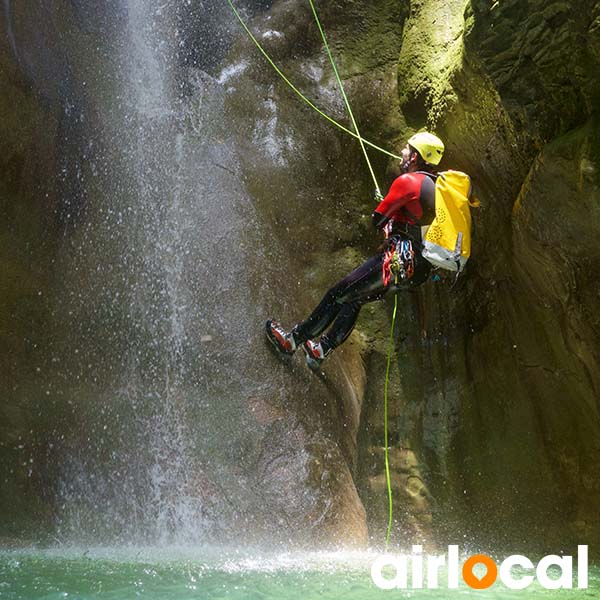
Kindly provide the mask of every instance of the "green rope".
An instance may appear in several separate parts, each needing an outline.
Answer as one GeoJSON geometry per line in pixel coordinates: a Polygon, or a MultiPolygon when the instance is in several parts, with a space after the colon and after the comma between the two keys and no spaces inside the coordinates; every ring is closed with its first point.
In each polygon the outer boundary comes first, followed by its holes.
{"type": "Polygon", "coordinates": [[[340,76],[328,44],[325,33],[318,16],[313,0],[309,0],[310,5],[328,56],[334,72],[347,109],[362,150],[367,164],[376,189],[377,195],[380,195],[380,189],[373,169],[367,153],[352,110],[348,99],[340,76]]]}
{"type": "MultiPolygon", "coordinates": [[[[394,307],[391,326],[388,351],[384,390],[384,444],[385,466],[387,489],[388,494],[389,514],[385,545],[387,549],[391,532],[393,517],[393,507],[391,481],[389,461],[388,424],[388,396],[389,376],[393,346],[393,338],[397,309],[397,293],[394,294],[394,307]]],[[[395,282],[397,284],[397,276],[395,282]]]]}
{"type": "MultiPolygon", "coordinates": [[[[382,148],[361,137],[352,111],[336,66],[332,56],[322,27],[312,0],[309,1],[331,63],[352,122],[355,132],[343,126],[321,110],[304,95],[285,75],[277,66],[252,33],[233,4],[231,0],[226,0],[245,31],[272,67],[290,88],[306,103],[320,115],[338,128],[359,140],[363,152],[377,191],[379,192],[378,183],[366,151],[365,144],[393,158],[401,160],[401,157],[382,148]]],[[[389,516],[385,543],[387,548],[389,541],[393,519],[393,505],[389,459],[388,426],[388,398],[389,376],[393,346],[393,336],[397,311],[397,293],[394,298],[394,308],[390,333],[390,339],[388,351],[384,392],[384,443],[386,479],[389,505],[389,516]]]]}
{"type": "MultiPolygon", "coordinates": [[[[388,523],[385,543],[386,549],[388,545],[393,521],[393,505],[389,459],[388,424],[388,398],[389,376],[393,346],[393,337],[397,308],[397,294],[394,295],[394,306],[388,351],[384,392],[384,443],[385,467],[389,509],[388,523]]],[[[340,76],[327,41],[326,36],[316,11],[313,0],[309,0],[312,11],[319,30],[328,56],[336,77],[340,89],[363,153],[378,194],[380,193],[379,186],[360,133],[340,76]]],[[[394,281],[397,285],[397,274],[394,281]]]]}
{"type": "Polygon", "coordinates": [[[227,0],[228,3],[241,25],[258,49],[277,73],[292,90],[306,103],[320,115],[332,124],[346,133],[358,139],[362,139],[363,143],[395,159],[402,160],[401,156],[392,153],[359,136],[354,132],[340,124],[320,109],[310,100],[290,81],[269,56],[260,43],[252,33],[233,4],[231,0],[227,0]]]}

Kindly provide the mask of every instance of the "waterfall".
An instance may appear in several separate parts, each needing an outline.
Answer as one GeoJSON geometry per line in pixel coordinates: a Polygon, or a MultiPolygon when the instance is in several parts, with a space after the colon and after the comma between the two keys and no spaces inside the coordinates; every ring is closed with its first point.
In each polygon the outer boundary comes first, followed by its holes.
{"type": "MultiPolygon", "coordinates": [[[[285,366],[272,355],[263,336],[265,319],[278,316],[290,323],[308,312],[315,298],[303,287],[307,228],[295,230],[304,213],[320,205],[319,185],[309,181],[316,139],[312,115],[292,115],[278,98],[274,84],[261,78],[225,3],[219,1],[83,0],[25,0],[22,4],[4,2],[8,40],[2,58],[8,65],[9,114],[17,125],[8,127],[8,206],[15,209],[5,224],[8,263],[15,257],[13,311],[4,315],[15,323],[11,338],[17,351],[8,360],[7,426],[0,434],[0,448],[7,453],[5,503],[17,497],[10,485],[29,500],[14,510],[20,519],[45,523],[45,534],[67,543],[102,544],[283,544],[366,538],[364,511],[352,479],[357,419],[346,421],[346,408],[359,415],[359,399],[341,368],[327,383],[307,373],[301,355],[285,366]]],[[[246,16],[269,21],[269,0],[247,2],[246,16]]]]}
{"type": "Polygon", "coordinates": [[[224,86],[202,70],[187,71],[185,89],[180,85],[182,20],[179,3],[127,0],[123,10],[127,23],[106,46],[94,80],[82,79],[88,98],[84,113],[96,119],[86,126],[85,146],[68,177],[78,177],[80,196],[65,201],[84,205],[77,218],[72,217],[60,256],[55,296],[57,389],[60,404],[74,407],[69,420],[76,429],[57,444],[63,450],[59,507],[63,533],[66,537],[88,532],[97,538],[196,541],[220,537],[256,500],[244,484],[247,478],[240,452],[259,445],[246,423],[243,400],[263,385],[251,375],[257,371],[248,348],[263,315],[246,298],[254,288],[248,265],[259,260],[258,221],[237,171],[235,153],[223,115],[224,86]]]}

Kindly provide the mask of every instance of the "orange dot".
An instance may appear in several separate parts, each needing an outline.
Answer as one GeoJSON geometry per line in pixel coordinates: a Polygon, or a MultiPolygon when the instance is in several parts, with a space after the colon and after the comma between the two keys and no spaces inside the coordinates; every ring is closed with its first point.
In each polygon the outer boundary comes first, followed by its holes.
{"type": "Polygon", "coordinates": [[[462,570],[462,575],[465,583],[474,589],[486,589],[492,586],[497,579],[498,569],[494,560],[489,556],[482,554],[470,556],[464,564],[462,570]],[[479,579],[473,572],[473,568],[478,564],[484,564],[487,570],[484,576],[479,579]]]}

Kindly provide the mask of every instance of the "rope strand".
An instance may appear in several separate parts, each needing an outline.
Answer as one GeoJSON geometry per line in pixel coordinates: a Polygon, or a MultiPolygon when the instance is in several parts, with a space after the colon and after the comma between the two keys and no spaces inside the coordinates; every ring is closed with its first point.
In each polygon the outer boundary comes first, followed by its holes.
{"type": "MultiPolygon", "coordinates": [[[[232,0],[227,0],[230,7],[243,28],[255,45],[272,67],[288,86],[307,104],[320,115],[336,127],[348,134],[358,139],[358,135],[335,120],[320,109],[297,88],[286,76],[271,58],[253,34],[233,4],[232,0]]],[[[402,160],[402,157],[395,154],[363,138],[363,142],[374,149],[394,159],[402,160]]]]}
{"type": "Polygon", "coordinates": [[[310,5],[327,53],[338,83],[342,95],[359,142],[375,186],[376,194],[380,195],[380,189],[373,169],[364,144],[363,139],[360,135],[359,129],[348,99],[340,76],[328,44],[325,33],[318,16],[313,0],[309,0],[310,5]]]}
{"type": "Polygon", "coordinates": [[[385,544],[386,550],[389,542],[393,520],[393,505],[389,459],[388,422],[388,398],[389,376],[393,346],[393,336],[397,311],[397,293],[394,294],[394,308],[392,317],[392,321],[389,340],[384,391],[384,446],[385,466],[388,500],[388,524],[386,533],[385,544]]]}
{"type": "MultiPolygon", "coordinates": [[[[355,132],[343,126],[321,110],[302,93],[285,75],[277,66],[252,33],[233,4],[231,0],[226,0],[240,23],[248,35],[269,63],[284,81],[298,96],[321,116],[346,133],[358,139],[376,189],[376,195],[380,195],[379,186],[365,147],[365,144],[393,158],[402,160],[400,156],[394,154],[376,145],[361,137],[360,133],[340,76],[328,45],[326,37],[312,0],[309,0],[311,8],[339,86],[354,128],[355,132]]],[[[389,457],[388,420],[388,399],[389,377],[393,347],[393,338],[397,309],[397,294],[394,295],[394,304],[388,349],[384,393],[384,444],[385,466],[388,500],[388,510],[389,514],[385,542],[386,550],[389,543],[393,521],[393,503],[389,457]]]]}

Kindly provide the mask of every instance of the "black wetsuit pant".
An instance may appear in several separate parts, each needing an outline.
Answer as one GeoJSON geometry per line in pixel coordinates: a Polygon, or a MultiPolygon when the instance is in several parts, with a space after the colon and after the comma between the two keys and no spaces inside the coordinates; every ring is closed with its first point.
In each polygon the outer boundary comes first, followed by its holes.
{"type": "Polygon", "coordinates": [[[320,339],[325,351],[335,348],[345,341],[353,329],[363,304],[383,298],[388,291],[413,288],[425,282],[429,275],[431,268],[430,264],[415,248],[414,263],[414,275],[409,279],[400,281],[397,286],[392,282],[386,287],[383,282],[382,273],[384,253],[379,253],[370,258],[330,289],[308,318],[294,327],[293,332],[297,344],[318,337],[331,325],[329,331],[320,339]]]}

